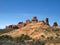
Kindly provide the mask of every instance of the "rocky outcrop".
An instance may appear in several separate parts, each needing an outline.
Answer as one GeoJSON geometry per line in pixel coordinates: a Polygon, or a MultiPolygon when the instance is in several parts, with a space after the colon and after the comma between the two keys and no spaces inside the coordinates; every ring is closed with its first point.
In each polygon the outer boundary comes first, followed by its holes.
{"type": "MultiPolygon", "coordinates": [[[[40,20],[40,22],[35,15],[30,22],[29,18],[28,21],[27,19],[25,23],[21,22],[20,22],[16,25],[12,25],[6,26],[6,29],[19,29],[31,23],[33,23],[31,24],[39,23],[39,26],[40,24],[43,28],[44,25],[50,26],[49,23],[49,19],[47,17],[44,22],[44,20],[40,20]]],[[[53,26],[58,26],[57,22],[54,22],[53,26]]]]}
{"type": "Polygon", "coordinates": [[[49,21],[47,17],[46,19],[45,22],[46,20],[46,25],[49,25],[49,21]]]}
{"type": "Polygon", "coordinates": [[[33,16],[32,22],[34,23],[38,22],[38,20],[36,16],[34,18],[33,16]]]}
{"type": "Polygon", "coordinates": [[[21,28],[25,26],[26,25],[22,22],[19,22],[17,25],[18,28],[21,28]]]}
{"type": "Polygon", "coordinates": [[[12,29],[13,27],[13,25],[8,25],[10,26],[6,26],[6,29],[12,29]]]}
{"type": "Polygon", "coordinates": [[[44,26],[45,24],[44,20],[40,21],[39,20],[40,25],[44,26]]]}
{"type": "Polygon", "coordinates": [[[26,20],[26,24],[30,24],[32,22],[30,20],[26,20]]]}
{"type": "Polygon", "coordinates": [[[6,26],[6,29],[18,29],[17,25],[8,25],[10,26],[6,26]]]}
{"type": "Polygon", "coordinates": [[[54,21],[53,26],[58,26],[57,22],[55,22],[54,21]]]}
{"type": "Polygon", "coordinates": [[[18,26],[17,25],[13,25],[13,29],[18,29],[18,26]]]}

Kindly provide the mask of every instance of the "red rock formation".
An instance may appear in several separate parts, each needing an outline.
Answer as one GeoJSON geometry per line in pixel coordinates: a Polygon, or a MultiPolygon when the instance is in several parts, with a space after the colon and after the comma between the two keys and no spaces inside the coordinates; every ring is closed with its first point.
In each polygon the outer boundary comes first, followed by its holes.
{"type": "Polygon", "coordinates": [[[33,17],[32,21],[33,23],[38,22],[38,20],[36,16],[34,17],[33,17]]]}
{"type": "Polygon", "coordinates": [[[10,25],[5,27],[7,28],[5,29],[17,29],[19,28],[15,25],[10,25]]]}
{"type": "Polygon", "coordinates": [[[57,22],[55,22],[54,21],[53,26],[58,26],[57,22]]]}
{"type": "Polygon", "coordinates": [[[46,25],[49,25],[49,21],[47,17],[46,20],[46,25]]]}
{"type": "Polygon", "coordinates": [[[44,20],[40,21],[39,20],[40,26],[41,27],[43,27],[45,24],[44,20]]]}
{"type": "Polygon", "coordinates": [[[30,20],[26,20],[26,24],[30,24],[32,22],[30,20]]]}
{"type": "Polygon", "coordinates": [[[41,21],[45,24],[44,20],[41,21]]]}
{"type": "MultiPolygon", "coordinates": [[[[45,25],[49,26],[49,21],[47,17],[45,21],[44,20],[40,21],[38,21],[37,17],[35,17],[37,16],[33,17],[32,21],[28,20],[26,20],[26,23],[20,22],[16,25],[12,25],[6,26],[6,29],[18,29],[23,27],[27,25],[27,24],[39,22],[38,24],[40,23],[43,27],[45,25]]],[[[53,26],[58,26],[57,22],[54,22],[53,26]]]]}
{"type": "Polygon", "coordinates": [[[17,25],[13,25],[13,29],[18,29],[18,26],[17,25]]]}
{"type": "Polygon", "coordinates": [[[8,25],[10,26],[6,26],[6,29],[13,29],[13,25],[8,25]]]}
{"type": "Polygon", "coordinates": [[[26,25],[22,22],[19,22],[17,26],[19,27],[17,28],[21,28],[25,26],[26,25]]]}

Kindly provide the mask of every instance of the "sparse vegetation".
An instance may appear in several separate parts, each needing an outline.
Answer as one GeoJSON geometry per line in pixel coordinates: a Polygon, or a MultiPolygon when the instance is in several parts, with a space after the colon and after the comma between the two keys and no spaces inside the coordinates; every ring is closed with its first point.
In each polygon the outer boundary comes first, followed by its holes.
{"type": "Polygon", "coordinates": [[[13,37],[6,35],[2,35],[4,36],[0,36],[0,40],[11,40],[12,38],[13,37]]]}
{"type": "Polygon", "coordinates": [[[53,40],[54,39],[53,36],[49,36],[51,37],[47,37],[47,40],[53,40]]]}
{"type": "Polygon", "coordinates": [[[22,34],[20,37],[13,38],[10,36],[6,35],[0,36],[0,40],[8,40],[16,42],[24,42],[24,40],[30,40],[31,38],[27,35],[22,34]]]}
{"type": "Polygon", "coordinates": [[[34,39],[31,43],[31,45],[45,45],[45,42],[41,41],[38,39],[34,39]]]}
{"type": "Polygon", "coordinates": [[[58,38],[60,36],[57,32],[56,34],[58,38]]]}
{"type": "Polygon", "coordinates": [[[43,38],[45,38],[45,36],[43,35],[40,36],[43,38]]]}
{"type": "Polygon", "coordinates": [[[13,41],[18,42],[24,42],[24,40],[30,40],[31,38],[27,35],[22,34],[20,37],[17,37],[13,39],[13,41]]]}

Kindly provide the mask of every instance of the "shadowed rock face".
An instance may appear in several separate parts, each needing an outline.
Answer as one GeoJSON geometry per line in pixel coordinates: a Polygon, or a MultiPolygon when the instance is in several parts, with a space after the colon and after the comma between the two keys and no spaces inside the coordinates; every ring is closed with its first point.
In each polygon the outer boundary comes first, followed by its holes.
{"type": "Polygon", "coordinates": [[[19,29],[20,28],[24,27],[24,23],[23,22],[19,22],[17,25],[19,29]]]}
{"type": "Polygon", "coordinates": [[[45,24],[44,20],[41,21],[45,24]]]}
{"type": "Polygon", "coordinates": [[[40,21],[39,22],[42,28],[45,24],[44,20],[40,21]]]}
{"type": "Polygon", "coordinates": [[[38,22],[38,20],[36,16],[34,17],[33,17],[32,21],[33,23],[38,22]]]}
{"type": "Polygon", "coordinates": [[[7,28],[5,29],[17,29],[19,28],[15,25],[10,25],[5,27],[7,28]]]}
{"type": "Polygon", "coordinates": [[[57,22],[55,22],[54,21],[53,26],[58,26],[57,22]]]}
{"type": "Polygon", "coordinates": [[[15,25],[14,24],[13,29],[18,29],[18,27],[19,26],[15,25]]]}
{"type": "Polygon", "coordinates": [[[49,25],[49,21],[47,17],[46,20],[46,25],[49,25]]]}
{"type": "Polygon", "coordinates": [[[18,24],[23,24],[23,22],[19,22],[18,24]]]}
{"type": "Polygon", "coordinates": [[[30,20],[26,20],[26,24],[30,24],[32,22],[30,20]]]}
{"type": "Polygon", "coordinates": [[[6,26],[6,29],[12,29],[13,27],[13,25],[8,25],[10,26],[6,26]]]}

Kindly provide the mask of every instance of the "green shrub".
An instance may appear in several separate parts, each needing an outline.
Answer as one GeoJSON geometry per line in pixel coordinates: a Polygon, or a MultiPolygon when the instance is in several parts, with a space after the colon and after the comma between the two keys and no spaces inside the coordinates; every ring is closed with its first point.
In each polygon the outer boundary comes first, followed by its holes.
{"type": "Polygon", "coordinates": [[[31,38],[27,35],[22,34],[20,37],[13,38],[10,36],[6,35],[0,36],[0,40],[8,40],[16,42],[24,42],[24,40],[30,40],[31,38]]]}
{"type": "Polygon", "coordinates": [[[13,37],[6,35],[2,35],[4,36],[0,36],[0,40],[11,40],[12,38],[13,37]]]}
{"type": "Polygon", "coordinates": [[[53,40],[54,39],[52,35],[51,37],[47,37],[48,40],[53,40]]]}
{"type": "Polygon", "coordinates": [[[45,36],[43,35],[40,36],[43,38],[45,38],[45,36]]]}
{"type": "Polygon", "coordinates": [[[36,39],[32,41],[31,44],[32,45],[45,45],[45,42],[38,40],[40,39],[36,39]]]}
{"type": "Polygon", "coordinates": [[[27,35],[22,34],[20,37],[17,37],[13,39],[13,41],[20,42],[24,42],[24,40],[30,40],[31,38],[27,35]]]}

